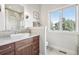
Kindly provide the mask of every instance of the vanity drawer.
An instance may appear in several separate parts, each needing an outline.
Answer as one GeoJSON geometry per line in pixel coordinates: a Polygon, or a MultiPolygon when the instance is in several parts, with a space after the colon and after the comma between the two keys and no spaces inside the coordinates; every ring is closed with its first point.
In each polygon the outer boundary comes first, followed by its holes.
{"type": "Polygon", "coordinates": [[[26,45],[30,44],[28,45],[32,44],[32,40],[33,42],[32,38],[27,38],[29,39],[20,40],[22,41],[15,42],[15,47],[17,48],[21,47],[25,45],[26,45]]]}
{"type": "Polygon", "coordinates": [[[0,55],[6,55],[7,54],[8,55],[12,53],[13,54],[15,54],[11,52],[14,52],[14,43],[10,43],[12,44],[8,44],[6,45],[0,46],[0,55]]]}

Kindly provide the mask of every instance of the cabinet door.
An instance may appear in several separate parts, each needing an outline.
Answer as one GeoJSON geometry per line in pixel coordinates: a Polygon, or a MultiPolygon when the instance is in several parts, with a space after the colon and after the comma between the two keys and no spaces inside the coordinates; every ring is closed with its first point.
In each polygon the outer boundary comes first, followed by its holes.
{"type": "Polygon", "coordinates": [[[0,55],[14,55],[14,43],[10,44],[8,44],[6,45],[0,46],[0,55]]]}
{"type": "Polygon", "coordinates": [[[16,55],[32,55],[32,45],[26,46],[26,45],[22,47],[21,47],[16,50],[16,55]]]}
{"type": "Polygon", "coordinates": [[[33,39],[31,38],[27,39],[24,40],[20,41],[19,41],[15,43],[15,54],[18,55],[32,55],[32,45],[33,39]]]}

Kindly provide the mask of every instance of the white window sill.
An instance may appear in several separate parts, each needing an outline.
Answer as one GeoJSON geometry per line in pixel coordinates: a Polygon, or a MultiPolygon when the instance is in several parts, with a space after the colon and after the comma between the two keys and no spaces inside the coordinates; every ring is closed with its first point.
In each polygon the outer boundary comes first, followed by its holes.
{"type": "Polygon", "coordinates": [[[57,33],[65,33],[74,34],[79,35],[79,32],[73,31],[62,31],[54,30],[56,31],[50,30],[48,30],[48,32],[57,33]]]}

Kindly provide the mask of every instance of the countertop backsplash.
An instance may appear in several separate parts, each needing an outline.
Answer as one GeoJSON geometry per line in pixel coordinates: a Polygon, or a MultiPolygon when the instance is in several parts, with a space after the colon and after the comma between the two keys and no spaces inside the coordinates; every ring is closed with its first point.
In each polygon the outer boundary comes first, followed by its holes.
{"type": "Polygon", "coordinates": [[[0,37],[9,37],[10,35],[10,34],[14,33],[11,31],[0,31],[0,37]]]}
{"type": "Polygon", "coordinates": [[[23,33],[30,33],[31,35],[31,29],[27,28],[28,29],[17,30],[19,31],[15,30],[17,31],[0,31],[0,37],[10,37],[11,34],[23,33]]]}

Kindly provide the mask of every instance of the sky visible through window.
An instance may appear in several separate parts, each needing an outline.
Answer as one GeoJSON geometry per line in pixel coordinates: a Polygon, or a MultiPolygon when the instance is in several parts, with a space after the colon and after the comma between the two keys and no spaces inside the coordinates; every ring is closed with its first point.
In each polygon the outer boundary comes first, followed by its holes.
{"type": "Polygon", "coordinates": [[[69,8],[63,9],[63,17],[66,18],[65,20],[69,19],[75,21],[75,7],[71,7],[69,8]]]}
{"type": "MultiPolygon", "coordinates": [[[[75,7],[69,7],[71,8],[67,8],[63,9],[63,19],[64,17],[67,21],[67,19],[75,21],[75,7]]],[[[61,10],[55,10],[57,11],[50,12],[50,19],[52,23],[56,23],[57,22],[61,19],[62,15],[62,14],[61,10]]]]}
{"type": "Polygon", "coordinates": [[[51,12],[50,15],[50,19],[52,23],[57,23],[59,20],[61,16],[61,11],[57,10],[58,11],[51,12]]]}

